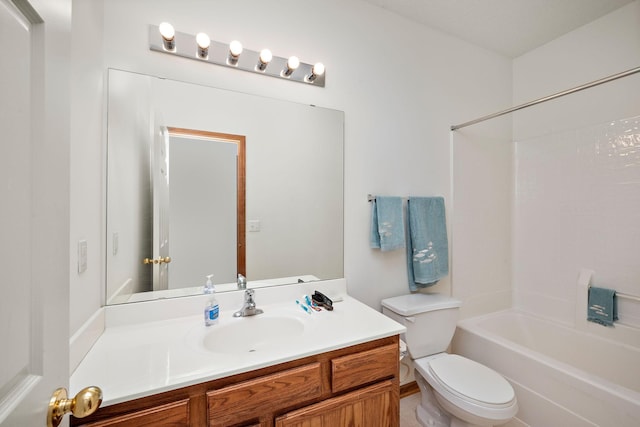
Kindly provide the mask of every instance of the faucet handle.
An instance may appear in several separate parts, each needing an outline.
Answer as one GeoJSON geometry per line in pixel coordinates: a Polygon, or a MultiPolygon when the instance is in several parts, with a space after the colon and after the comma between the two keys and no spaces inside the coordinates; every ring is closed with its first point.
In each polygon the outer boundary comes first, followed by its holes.
{"type": "Polygon", "coordinates": [[[248,302],[253,302],[254,290],[252,289],[247,289],[245,292],[245,301],[248,302]]]}

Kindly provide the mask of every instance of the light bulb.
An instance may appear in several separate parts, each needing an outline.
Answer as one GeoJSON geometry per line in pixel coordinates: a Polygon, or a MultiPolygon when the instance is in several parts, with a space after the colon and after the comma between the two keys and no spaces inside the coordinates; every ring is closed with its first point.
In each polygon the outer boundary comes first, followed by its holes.
{"type": "Polygon", "coordinates": [[[312,74],[316,76],[320,76],[324,74],[325,70],[325,66],[321,63],[316,63],[312,68],[312,74]]]}
{"type": "Polygon", "coordinates": [[[321,63],[316,63],[316,64],[312,66],[311,74],[306,77],[307,82],[314,82],[318,76],[319,76],[323,75],[325,71],[325,66],[321,63]]]}
{"type": "Polygon", "coordinates": [[[235,40],[230,43],[230,52],[232,56],[237,57],[242,53],[243,49],[242,45],[239,41],[235,40]]]}
{"type": "Polygon", "coordinates": [[[229,48],[229,55],[227,61],[228,64],[233,66],[237,65],[238,61],[238,59],[243,50],[242,44],[239,41],[235,40],[230,43],[229,48]]]}
{"type": "Polygon", "coordinates": [[[270,50],[268,49],[262,49],[259,55],[259,60],[256,68],[260,71],[264,71],[271,60],[272,60],[273,56],[270,50]]]}
{"type": "Polygon", "coordinates": [[[210,44],[210,39],[208,35],[202,32],[201,32],[196,35],[196,40],[197,44],[201,49],[205,49],[209,48],[210,44]]]}
{"type": "Polygon", "coordinates": [[[164,22],[159,25],[159,31],[162,37],[163,41],[163,45],[166,50],[174,50],[175,46],[175,39],[174,41],[175,32],[174,28],[169,22],[164,22]]]}
{"type": "Polygon", "coordinates": [[[175,33],[174,27],[169,23],[168,22],[164,22],[159,25],[159,31],[162,37],[166,40],[173,40],[175,33]]]}
{"type": "Polygon", "coordinates": [[[294,56],[290,56],[287,62],[287,67],[293,71],[294,70],[298,68],[300,64],[298,57],[294,56]]]}
{"type": "Polygon", "coordinates": [[[198,47],[197,52],[198,50],[198,57],[205,59],[208,57],[208,51],[210,44],[210,39],[208,35],[202,32],[201,32],[196,35],[196,42],[198,47]]]}
{"type": "Polygon", "coordinates": [[[260,53],[260,58],[261,62],[265,63],[265,64],[269,63],[272,59],[273,57],[272,52],[268,49],[263,49],[260,53]]]}
{"type": "Polygon", "coordinates": [[[300,63],[299,59],[295,56],[291,56],[288,60],[286,66],[287,68],[282,73],[283,76],[288,77],[299,67],[300,63]]]}

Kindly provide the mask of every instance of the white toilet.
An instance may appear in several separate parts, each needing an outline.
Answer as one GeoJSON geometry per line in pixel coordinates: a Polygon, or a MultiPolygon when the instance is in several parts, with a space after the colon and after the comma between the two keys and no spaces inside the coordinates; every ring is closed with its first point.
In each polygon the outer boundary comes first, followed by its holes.
{"type": "Polygon", "coordinates": [[[438,294],[416,293],[382,300],[383,313],[402,324],[407,328],[404,338],[415,367],[415,379],[421,391],[421,402],[416,411],[418,422],[425,427],[447,427],[492,426],[506,423],[516,415],[518,408],[516,397],[513,388],[500,374],[483,365],[461,356],[445,353],[455,331],[461,301],[438,294]]]}

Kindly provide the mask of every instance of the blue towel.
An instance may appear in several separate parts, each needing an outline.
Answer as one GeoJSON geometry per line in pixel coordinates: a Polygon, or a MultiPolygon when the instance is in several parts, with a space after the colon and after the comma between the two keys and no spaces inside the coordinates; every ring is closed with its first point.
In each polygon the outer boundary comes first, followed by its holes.
{"type": "Polygon", "coordinates": [[[615,290],[590,286],[588,296],[588,305],[587,320],[607,326],[613,326],[613,321],[618,320],[617,307],[617,303],[615,294],[615,290]]]}
{"type": "Polygon", "coordinates": [[[371,223],[370,244],[371,248],[379,248],[383,251],[390,251],[405,247],[405,233],[403,215],[402,198],[398,197],[385,197],[377,196],[372,202],[371,223]]]}
{"type": "Polygon", "coordinates": [[[424,197],[422,198],[409,198],[407,206],[407,221],[408,225],[407,240],[407,264],[409,288],[413,291],[433,285],[449,273],[448,258],[448,245],[446,225],[444,199],[440,197],[424,197]]]}

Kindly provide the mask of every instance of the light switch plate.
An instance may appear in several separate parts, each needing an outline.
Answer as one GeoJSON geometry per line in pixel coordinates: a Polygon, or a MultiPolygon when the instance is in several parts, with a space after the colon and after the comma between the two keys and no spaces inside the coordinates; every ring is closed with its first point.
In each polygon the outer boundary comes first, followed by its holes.
{"type": "Polygon", "coordinates": [[[248,226],[249,232],[259,232],[261,227],[261,225],[260,220],[249,220],[248,222],[248,226]]]}

